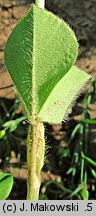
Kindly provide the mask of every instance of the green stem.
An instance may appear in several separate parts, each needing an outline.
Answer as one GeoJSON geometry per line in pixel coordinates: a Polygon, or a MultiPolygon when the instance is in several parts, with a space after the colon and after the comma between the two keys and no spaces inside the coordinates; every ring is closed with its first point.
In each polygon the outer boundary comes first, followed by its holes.
{"type": "Polygon", "coordinates": [[[45,0],[35,0],[35,4],[39,7],[43,9],[44,9],[45,4],[45,0]]]}
{"type": "Polygon", "coordinates": [[[27,158],[28,174],[27,191],[27,200],[38,200],[40,186],[41,184],[41,170],[43,166],[44,161],[45,147],[44,131],[44,127],[43,123],[34,122],[36,123],[34,125],[29,125],[29,130],[27,144],[27,158]]]}
{"type": "MultiPolygon", "coordinates": [[[[29,128],[27,143],[27,161],[28,173],[27,190],[27,200],[38,200],[39,195],[39,191],[41,183],[41,170],[43,166],[44,161],[45,147],[44,131],[44,127],[43,123],[39,122],[40,123],[36,122],[35,123],[30,125],[29,128]]],[[[45,2],[45,0],[35,0],[35,4],[39,7],[42,8],[44,8],[45,2]]]]}
{"type": "MultiPolygon", "coordinates": [[[[44,127],[43,123],[39,122],[34,122],[34,124],[31,124],[29,127],[28,137],[27,142],[27,159],[28,173],[27,190],[27,200],[38,200],[40,186],[41,184],[41,170],[43,166],[44,161],[45,147],[44,131],[44,127]]],[[[35,4],[39,7],[44,9],[45,0],[35,0],[35,4]]]]}

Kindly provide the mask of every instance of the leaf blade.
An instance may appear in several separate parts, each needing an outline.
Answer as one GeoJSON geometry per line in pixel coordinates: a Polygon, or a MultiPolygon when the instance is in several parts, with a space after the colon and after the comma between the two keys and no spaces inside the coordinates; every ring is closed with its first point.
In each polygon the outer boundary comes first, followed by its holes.
{"type": "Polygon", "coordinates": [[[72,107],[74,101],[80,92],[82,88],[89,79],[90,77],[88,74],[78,69],[77,67],[73,66],[69,71],[63,78],[55,87],[51,93],[48,99],[42,108],[41,111],[38,116],[40,118],[44,121],[50,123],[58,124],[63,120],[63,116],[65,118],[68,113],[69,106],[70,107],[72,107]]]}
{"type": "Polygon", "coordinates": [[[76,38],[73,32],[65,22],[61,20],[50,12],[43,10],[35,6],[32,6],[27,15],[22,19],[19,22],[14,29],[9,38],[5,48],[5,63],[7,68],[22,99],[22,102],[24,105],[25,110],[27,110],[28,116],[32,115],[32,106],[34,106],[35,114],[36,116],[40,112],[41,108],[47,99],[50,93],[58,82],[64,76],[74,63],[76,59],[77,55],[78,45],[76,38]]]}
{"type": "Polygon", "coordinates": [[[13,183],[13,176],[12,175],[0,172],[0,200],[5,200],[9,195],[12,189],[13,183]]]}

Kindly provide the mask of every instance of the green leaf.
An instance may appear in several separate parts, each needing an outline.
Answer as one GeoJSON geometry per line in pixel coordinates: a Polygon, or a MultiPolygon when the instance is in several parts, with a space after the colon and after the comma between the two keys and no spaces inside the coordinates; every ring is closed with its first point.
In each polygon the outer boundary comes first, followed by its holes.
{"type": "Polygon", "coordinates": [[[94,169],[90,168],[91,173],[94,178],[96,179],[96,171],[94,169]]]}
{"type": "Polygon", "coordinates": [[[10,130],[10,132],[11,132],[15,131],[20,122],[21,122],[27,118],[23,117],[25,116],[18,118],[15,120],[10,120],[4,123],[3,126],[5,128],[10,130]]]}
{"type": "Polygon", "coordinates": [[[69,174],[74,172],[74,167],[70,167],[66,173],[68,176],[69,174]]]}
{"type": "Polygon", "coordinates": [[[5,128],[9,128],[15,125],[16,125],[15,120],[10,120],[6,122],[3,124],[4,129],[5,128]]]}
{"type": "Polygon", "coordinates": [[[83,154],[82,157],[90,164],[96,167],[96,162],[90,158],[86,156],[83,154]]]}
{"type": "Polygon", "coordinates": [[[81,190],[82,189],[82,185],[80,183],[77,188],[67,197],[67,199],[72,198],[72,197],[77,195],[81,190]]]}
{"type": "Polygon", "coordinates": [[[89,196],[89,193],[87,189],[85,188],[83,188],[80,193],[83,200],[88,200],[89,196]]]}
{"type": "Polygon", "coordinates": [[[26,119],[26,118],[27,117],[23,116],[19,118],[18,118],[15,120],[17,125],[26,119]]]}
{"type": "Polygon", "coordinates": [[[86,73],[78,69],[77,67],[73,66],[68,72],[58,83],[50,94],[47,100],[41,110],[39,114],[39,118],[46,122],[57,124],[61,122],[63,118],[66,120],[66,115],[68,115],[68,111],[70,107],[72,107],[76,98],[77,98],[85,84],[88,80],[89,79],[89,75],[86,73]]]}
{"type": "Polygon", "coordinates": [[[6,131],[5,133],[5,130],[0,130],[0,139],[2,139],[5,135],[6,131]]]}
{"type": "MultiPolygon", "coordinates": [[[[35,115],[37,117],[42,107],[46,107],[43,105],[46,104],[47,99],[57,83],[62,79],[72,66],[76,60],[78,48],[78,44],[75,36],[73,32],[65,22],[54,15],[52,13],[45,10],[41,9],[34,5],[31,8],[28,13],[24,18],[20,20],[9,38],[5,48],[5,63],[9,72],[20,95],[21,96],[23,105],[26,111],[28,116],[35,115]]],[[[46,118],[50,121],[50,119],[46,118]]]]}
{"type": "Polygon", "coordinates": [[[7,174],[0,172],[0,200],[5,200],[9,195],[11,191],[13,184],[13,176],[9,174],[7,174]]]}
{"type": "Polygon", "coordinates": [[[87,124],[96,124],[96,120],[88,119],[82,119],[81,122],[83,122],[87,124]]]}
{"type": "Polygon", "coordinates": [[[80,123],[76,125],[71,134],[70,138],[68,142],[68,146],[70,143],[74,138],[76,134],[82,125],[80,123]]]}
{"type": "Polygon", "coordinates": [[[15,125],[9,128],[10,133],[11,132],[13,132],[17,129],[17,125],[15,125]]]}

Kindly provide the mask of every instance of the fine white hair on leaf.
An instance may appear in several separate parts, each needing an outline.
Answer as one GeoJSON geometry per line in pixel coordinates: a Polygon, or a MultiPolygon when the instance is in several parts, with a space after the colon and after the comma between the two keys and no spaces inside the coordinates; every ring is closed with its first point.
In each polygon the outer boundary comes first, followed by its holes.
{"type": "Polygon", "coordinates": [[[69,106],[66,111],[64,116],[63,120],[65,123],[67,119],[68,120],[69,111],[75,104],[77,100],[85,89],[86,85],[90,82],[89,81],[88,79],[86,82],[81,88],[72,100],[69,106]]]}

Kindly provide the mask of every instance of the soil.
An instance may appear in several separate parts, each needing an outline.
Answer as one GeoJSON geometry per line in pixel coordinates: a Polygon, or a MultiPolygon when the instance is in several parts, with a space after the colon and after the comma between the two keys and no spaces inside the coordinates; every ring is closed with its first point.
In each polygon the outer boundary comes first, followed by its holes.
{"type": "MultiPolygon", "coordinates": [[[[94,74],[96,71],[96,1],[94,0],[62,0],[56,1],[58,0],[46,0],[46,8],[65,20],[72,27],[76,34],[80,45],[78,58],[76,64],[80,68],[84,70],[88,73],[94,74]]],[[[4,65],[4,48],[7,40],[12,30],[20,18],[26,14],[30,5],[30,3],[35,1],[27,0],[22,0],[18,1],[14,0],[0,0],[0,98],[5,101],[6,105],[10,107],[10,101],[14,100],[14,89],[12,81],[4,65]]],[[[77,106],[75,111],[67,124],[62,126],[54,125],[55,126],[48,125],[46,126],[48,131],[47,138],[48,142],[51,147],[58,144],[66,148],[66,142],[68,139],[69,134],[68,130],[72,131],[73,127],[80,118],[81,114],[80,110],[80,106],[77,106]]],[[[27,170],[26,166],[26,162],[23,157],[23,162],[20,168],[16,165],[17,162],[15,152],[11,153],[11,162],[15,164],[15,166],[11,171],[16,179],[11,197],[13,199],[24,199],[26,196],[26,189],[25,189],[25,193],[23,196],[23,190],[26,186],[27,170]],[[18,197],[18,193],[22,182],[22,187],[18,197]]],[[[54,179],[58,178],[59,174],[59,170],[56,169],[56,158],[50,156],[50,149],[48,152],[48,157],[50,161],[50,165],[51,167],[48,173],[45,168],[42,174],[43,181],[50,179],[54,179]]],[[[95,151],[96,153],[96,127],[93,127],[93,131],[90,143],[91,147],[90,154],[93,158],[96,158],[95,151]]],[[[96,119],[96,103],[90,105],[90,115],[92,119],[96,119]]],[[[8,165],[2,169],[5,171],[10,172],[8,165]]],[[[21,107],[18,108],[17,114],[21,113],[21,107]]],[[[51,149],[51,154],[55,154],[54,149],[51,149]]],[[[63,171],[64,173],[64,168],[63,171]]]]}

